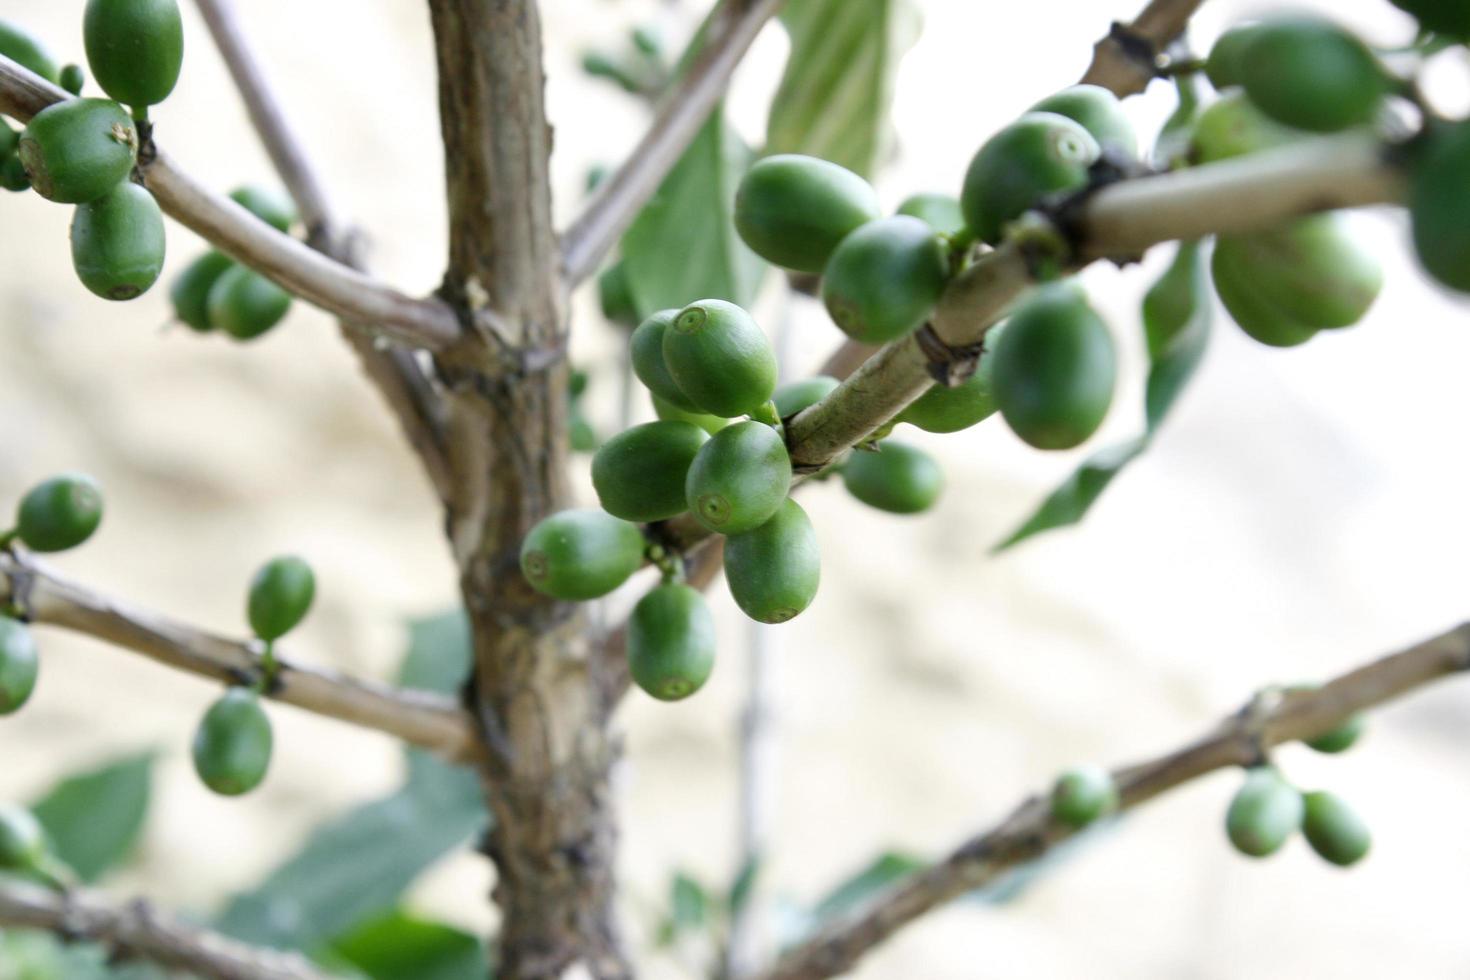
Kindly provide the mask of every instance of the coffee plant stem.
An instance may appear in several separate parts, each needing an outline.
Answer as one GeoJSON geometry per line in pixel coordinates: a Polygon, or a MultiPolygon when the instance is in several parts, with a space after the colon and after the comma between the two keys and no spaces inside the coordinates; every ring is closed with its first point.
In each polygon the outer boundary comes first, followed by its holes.
{"type": "MultiPolygon", "coordinates": [[[[1093,60],[1080,82],[1106,87],[1121,97],[1141,93],[1158,74],[1155,69],[1131,52],[1116,30],[1096,43],[1093,60]]],[[[1161,52],[1183,33],[1190,19],[1202,4],[1204,0],[1152,0],[1125,29],[1127,37],[1147,45],[1155,52],[1161,52]]]]}
{"type": "MultiPolygon", "coordinates": [[[[209,190],[180,170],[161,150],[155,159],[138,166],[144,182],[164,211],[232,257],[267,276],[283,288],[321,308],[403,343],[433,350],[444,350],[461,337],[460,319],[448,305],[435,299],[415,299],[314,251],[298,241],[273,229],[227,198],[209,190]]],[[[71,96],[0,54],[0,112],[25,122],[47,106],[71,96]]],[[[488,324],[493,324],[493,316],[481,314],[488,324]]]]}
{"type": "MultiPolygon", "coordinates": [[[[1318,689],[1285,692],[1276,700],[1254,699],[1201,738],[1149,760],[1113,770],[1123,812],[1217,769],[1256,764],[1264,751],[1279,744],[1311,738],[1334,729],[1356,713],[1391,700],[1429,684],[1470,670],[1470,622],[1443,634],[1344,673],[1318,689]]],[[[854,917],[837,923],[795,947],[757,980],[818,980],[848,971],[864,953],[914,920],[945,903],[997,880],[1000,876],[1037,860],[1078,832],[1052,819],[1048,792],[1030,796],[997,825],[966,840],[943,859],[908,876],[854,917]]]]}
{"type": "Polygon", "coordinates": [[[617,170],[599,185],[582,212],[562,234],[562,268],[568,290],[591,275],[682,155],[724,93],[730,79],[753,41],[767,22],[778,13],[785,0],[723,0],[706,23],[707,39],[697,56],[661,100],[650,127],[617,170]]]}
{"type": "MultiPolygon", "coordinates": [[[[99,594],[56,574],[27,555],[0,555],[0,603],[20,605],[34,622],[74,631],[144,655],[162,664],[225,683],[235,683],[260,673],[268,665],[249,642],[229,639],[99,594]]],[[[472,761],[482,752],[469,715],[451,699],[423,692],[402,690],[276,657],[278,682],[266,693],[271,698],[329,717],[384,732],[454,761],[472,761]]]]}
{"type": "Polygon", "coordinates": [[[0,880],[0,926],[48,930],[74,941],[94,941],[121,958],[141,959],[161,966],[203,976],[243,980],[328,980],[304,956],[248,946],[219,934],[158,914],[149,903],[138,899],[118,906],[94,892],[69,889],[59,892],[14,878],[0,880]]]}

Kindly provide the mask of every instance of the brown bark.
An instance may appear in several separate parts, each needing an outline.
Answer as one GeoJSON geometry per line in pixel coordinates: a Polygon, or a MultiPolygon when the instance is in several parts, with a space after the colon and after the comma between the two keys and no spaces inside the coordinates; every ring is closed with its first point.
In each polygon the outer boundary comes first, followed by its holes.
{"type": "Polygon", "coordinates": [[[577,605],[552,601],[530,589],[518,571],[519,542],[539,519],[570,504],[566,462],[566,366],[561,356],[564,312],[547,174],[551,137],[544,113],[540,26],[535,4],[510,0],[430,0],[440,74],[440,103],[450,215],[449,270],[442,293],[469,323],[472,311],[493,310],[496,329],[472,328],[459,346],[438,356],[437,365],[448,392],[446,444],[451,480],[446,523],[474,636],[475,672],[468,695],[490,753],[482,778],[495,823],[484,844],[498,871],[494,897],[501,911],[498,976],[510,980],[560,977],[577,963],[596,979],[628,977],[614,928],[613,833],[607,772],[617,751],[606,726],[610,704],[585,615],[577,605]]]}

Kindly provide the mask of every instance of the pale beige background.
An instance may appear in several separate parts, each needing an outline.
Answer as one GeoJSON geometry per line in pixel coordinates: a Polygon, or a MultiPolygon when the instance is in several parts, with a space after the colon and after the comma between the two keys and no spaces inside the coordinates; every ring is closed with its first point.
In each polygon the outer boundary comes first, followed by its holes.
{"type": "MultiPolygon", "coordinates": [[[[985,554],[1069,469],[1080,454],[1036,454],[993,423],[955,437],[921,439],[945,459],[951,486],[935,513],[905,520],[862,509],[833,485],[810,492],[825,557],[823,593],[811,612],[777,633],[781,734],[775,891],[806,900],[887,845],[937,853],[1076,760],[1121,761],[1180,742],[1266,681],[1316,677],[1444,628],[1470,614],[1464,366],[1470,358],[1470,309],[1424,284],[1405,251],[1402,222],[1375,214],[1361,223],[1390,271],[1383,298],[1363,326],[1284,353],[1255,346],[1222,321],[1209,359],[1151,454],[1118,482],[1082,529],[1055,534],[998,560],[985,554]]],[[[96,301],[71,278],[65,209],[28,195],[0,198],[0,506],[57,468],[87,468],[107,485],[109,515],[98,538],[57,565],[98,587],[221,630],[240,630],[242,586],[260,559],[288,548],[307,555],[320,573],[319,605],[293,646],[300,657],[384,676],[401,653],[403,617],[440,609],[454,590],[428,488],[325,317],[300,305],[283,329],[248,348],[168,329],[164,288],[125,306],[96,301]]],[[[1372,858],[1350,874],[1322,865],[1298,841],[1272,862],[1250,864],[1227,849],[1218,824],[1237,777],[1223,774],[1156,803],[1003,910],[964,905],[932,917],[866,962],[861,977],[1372,978],[1465,976],[1470,960],[1461,896],[1470,854],[1470,725],[1465,688],[1450,684],[1376,716],[1363,748],[1336,760],[1289,748],[1280,755],[1293,778],[1339,791],[1361,808],[1377,834],[1372,858]]],[[[263,791],[238,802],[210,796],[188,771],[186,741],[213,689],[92,642],[46,630],[44,679],[31,708],[0,726],[0,798],[30,798],[60,770],[137,746],[165,751],[157,803],[137,865],[113,886],[198,910],[257,878],[323,816],[394,785],[400,764],[390,741],[278,707],[278,761],[263,791]]],[[[410,291],[434,286],[445,255],[434,79],[423,3],[255,0],[240,8],[342,208],[373,234],[375,268],[410,291]]],[[[1003,5],[927,0],[927,30],[898,81],[899,156],[879,185],[889,204],[916,189],[952,189],[985,134],[1082,70],[1092,42],[1135,1],[1050,0],[1003,5]]],[[[617,717],[629,745],[621,798],[629,930],[640,937],[675,865],[718,880],[732,869],[735,745],[745,626],[722,594],[715,609],[725,635],[721,669],[698,700],[670,708],[635,696],[617,717]]],[[[559,215],[571,214],[586,166],[632,145],[645,116],[635,101],[579,75],[578,52],[648,15],[682,37],[694,4],[549,0],[545,5],[559,215]]],[[[158,113],[160,139],[189,171],[223,189],[269,173],[192,8],[185,4],[190,43],[181,88],[158,113]]],[[[1132,361],[1101,445],[1141,426],[1136,308],[1147,274],[1100,269],[1088,276],[1132,361]]],[[[488,867],[467,855],[434,872],[412,896],[416,907],[474,927],[487,925],[488,867]]],[[[28,23],[63,56],[78,57],[81,0],[0,0],[0,16],[28,23]]],[[[577,306],[577,359],[593,367],[600,422],[609,425],[616,393],[615,345],[584,295],[577,306]]],[[[753,136],[785,55],[785,38],[770,30],[739,77],[733,111],[753,136]]],[[[1330,5],[1388,43],[1408,38],[1407,21],[1379,0],[1330,5]]],[[[809,370],[837,338],[813,305],[799,307],[798,370],[809,370]]],[[[1466,59],[1453,54],[1435,75],[1448,104],[1464,104],[1466,59]]],[[[1198,18],[1202,39],[1252,8],[1220,0],[1198,18]]],[[[172,226],[170,274],[202,249],[191,234],[172,226]]],[[[1148,132],[1169,108],[1159,91],[1132,110],[1148,132]]],[[[669,960],[648,960],[649,975],[679,975],[669,960]]]]}

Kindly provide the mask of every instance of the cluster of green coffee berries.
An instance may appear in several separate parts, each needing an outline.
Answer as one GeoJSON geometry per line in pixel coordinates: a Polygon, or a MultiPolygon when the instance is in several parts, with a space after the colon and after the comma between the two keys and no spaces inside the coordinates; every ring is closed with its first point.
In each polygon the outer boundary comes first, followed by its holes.
{"type": "MultiPolygon", "coordinates": [[[[174,280],[170,290],[170,298],[177,320],[198,333],[218,331],[236,340],[247,341],[262,336],[283,320],[292,305],[293,296],[263,275],[234,261],[222,253],[210,250],[190,263],[174,280]]],[[[289,233],[297,218],[294,206],[280,195],[260,187],[243,186],[230,193],[230,198],[257,218],[283,233],[289,233]]]]}
{"type": "MultiPolygon", "coordinates": [[[[74,270],[87,289],[106,300],[130,300],[150,289],[162,270],[166,245],[162,213],[152,195],[131,177],[140,151],[149,140],[147,108],[164,100],[175,87],[182,63],[183,45],[182,25],[175,0],[88,0],[82,25],[87,58],[96,81],[110,98],[75,98],[53,104],[35,115],[19,136],[14,149],[30,187],[47,200],[76,205],[71,227],[71,248],[74,270]]],[[[6,125],[0,143],[14,136],[6,125]]]]}
{"type": "MultiPolygon", "coordinates": [[[[103,499],[97,483],[86,475],[67,473],[45,480],[27,492],[18,505],[14,527],[0,534],[0,548],[9,549],[17,542],[36,552],[59,552],[81,545],[95,532],[102,519],[103,499]]],[[[22,620],[24,608],[0,609],[0,717],[17,711],[28,701],[35,688],[39,671],[39,659],[36,645],[29,629],[22,620]]]]}
{"type": "Polygon", "coordinates": [[[260,676],[252,683],[232,686],[208,708],[196,731],[191,751],[196,772],[208,788],[221,795],[236,796],[249,792],[261,783],[267,772],[274,747],[271,723],[259,699],[275,682],[278,669],[273,644],[296,627],[305,617],[315,597],[315,577],[308,563],[296,556],[282,556],[265,563],[251,581],[247,598],[247,619],[254,634],[263,644],[260,676]]]}

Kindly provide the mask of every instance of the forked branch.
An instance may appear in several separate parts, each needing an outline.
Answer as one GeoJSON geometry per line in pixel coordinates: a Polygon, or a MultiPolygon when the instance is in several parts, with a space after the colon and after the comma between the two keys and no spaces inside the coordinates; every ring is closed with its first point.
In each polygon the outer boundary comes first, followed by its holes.
{"type": "Polygon", "coordinates": [[[1152,0],[1131,24],[1114,26],[1109,35],[1098,41],[1094,48],[1094,57],[1081,82],[1106,87],[1121,97],[1142,92],[1153,78],[1157,77],[1157,58],[1186,28],[1190,19],[1204,0],[1152,0]]]}
{"type": "Polygon", "coordinates": [[[660,101],[656,115],[647,132],[620,167],[600,185],[583,212],[562,235],[562,263],[568,289],[590,276],[681,156],[723,96],[730,78],[761,29],[781,8],[785,0],[723,0],[707,27],[706,39],[691,65],[660,101]]]}
{"type": "Polygon", "coordinates": [[[140,959],[169,969],[221,980],[328,980],[327,976],[300,955],[248,946],[216,933],[160,915],[146,902],[139,899],[119,906],[94,893],[83,891],[58,892],[16,879],[0,878],[0,926],[46,930],[71,941],[96,942],[122,959],[140,959]]]}
{"type": "MultiPolygon", "coordinates": [[[[259,676],[261,665],[259,645],[226,638],[98,594],[51,571],[25,553],[0,553],[0,603],[17,607],[34,622],[78,632],[143,655],[165,665],[222,682],[239,682],[259,676]]],[[[309,711],[387,733],[453,761],[474,761],[481,750],[469,714],[451,699],[425,692],[400,689],[297,663],[277,653],[279,680],[267,696],[309,711]]]]}
{"type": "MultiPolygon", "coordinates": [[[[1190,781],[1218,769],[1255,764],[1273,746],[1330,732],[1355,714],[1470,668],[1470,626],[1467,622],[1439,636],[1351,671],[1312,691],[1266,691],[1201,738],[1150,760],[1117,769],[1113,774],[1120,793],[1120,809],[1127,811],[1190,781]]],[[[818,980],[848,971],[861,956],[911,922],[944,903],[997,880],[1003,874],[1038,859],[1077,832],[1051,819],[1047,796],[1038,793],[1023,802],[1000,824],[963,842],[941,861],[906,878],[853,917],[839,922],[792,949],[761,980],[818,980]]]]}

